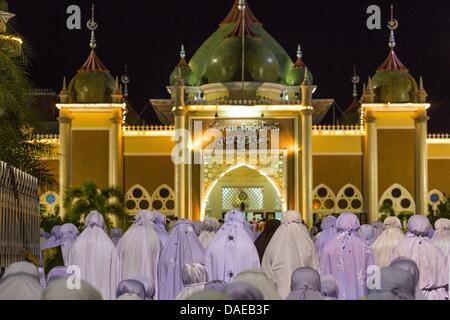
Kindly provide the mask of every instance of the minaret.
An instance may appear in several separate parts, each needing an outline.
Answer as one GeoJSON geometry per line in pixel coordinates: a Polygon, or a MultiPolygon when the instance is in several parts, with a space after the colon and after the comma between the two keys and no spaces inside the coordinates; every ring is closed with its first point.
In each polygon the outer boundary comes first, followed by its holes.
{"type": "Polygon", "coordinates": [[[313,224],[313,196],[312,192],[313,188],[313,160],[312,137],[312,130],[314,109],[313,108],[312,99],[313,93],[316,87],[313,85],[308,73],[308,69],[306,66],[304,80],[301,86],[302,98],[301,125],[301,187],[302,203],[301,210],[305,223],[311,228],[313,224]]]}
{"type": "MultiPolygon", "coordinates": [[[[173,109],[176,134],[175,134],[177,141],[180,141],[182,145],[175,158],[173,158],[175,165],[175,179],[176,215],[181,219],[189,218],[190,215],[189,210],[186,205],[187,204],[186,193],[186,180],[187,176],[186,171],[186,167],[190,154],[188,151],[189,143],[183,134],[186,128],[186,120],[185,116],[187,112],[185,108],[185,91],[186,89],[184,79],[183,81],[181,66],[176,69],[177,73],[177,80],[175,86],[175,104],[173,109]]],[[[186,53],[185,55],[184,45],[182,45],[180,55],[182,61],[184,60],[186,53]]]]}
{"type": "Polygon", "coordinates": [[[66,76],[64,76],[63,79],[63,83],[62,88],[59,95],[60,101],[60,103],[67,103],[68,101],[68,93],[66,81],[66,76]]]}

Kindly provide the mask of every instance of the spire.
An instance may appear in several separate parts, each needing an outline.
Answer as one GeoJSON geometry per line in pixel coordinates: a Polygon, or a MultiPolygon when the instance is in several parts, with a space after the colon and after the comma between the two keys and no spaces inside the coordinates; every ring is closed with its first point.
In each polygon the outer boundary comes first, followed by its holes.
{"type": "Polygon", "coordinates": [[[304,86],[310,86],[312,85],[311,80],[309,76],[308,68],[306,67],[305,66],[305,71],[304,80],[302,84],[304,86]]]}
{"type": "Polygon", "coordinates": [[[391,7],[391,18],[389,22],[388,23],[388,28],[391,30],[390,35],[389,46],[392,50],[394,49],[396,45],[395,38],[394,30],[396,30],[399,26],[398,20],[394,19],[394,8],[392,4],[391,7]]]}
{"type": "Polygon", "coordinates": [[[367,103],[374,103],[375,98],[375,94],[374,89],[372,83],[372,79],[370,76],[368,80],[367,86],[365,89],[364,98],[364,102],[367,103]]]}
{"type": "Polygon", "coordinates": [[[242,37],[246,36],[253,37],[257,37],[253,30],[253,26],[256,22],[252,18],[248,13],[250,9],[247,8],[247,4],[245,0],[236,0],[233,9],[236,8],[236,14],[232,22],[235,23],[235,26],[231,32],[226,37],[242,37]]]}
{"type": "Polygon", "coordinates": [[[298,68],[296,69],[302,68],[306,68],[306,66],[303,61],[302,59],[303,55],[302,49],[300,44],[298,44],[297,53],[297,60],[295,64],[294,63],[294,68],[298,68]]]}
{"type": "Polygon", "coordinates": [[[98,28],[98,24],[95,20],[95,7],[96,6],[92,5],[92,18],[88,21],[87,26],[88,29],[91,30],[91,36],[90,43],[91,53],[86,61],[78,71],[78,72],[87,71],[94,71],[109,72],[109,71],[100,60],[96,54],[95,51],[97,44],[95,36],[95,32],[98,28]]]}
{"type": "MultiPolygon", "coordinates": [[[[240,0],[235,0],[233,5],[229,13],[226,18],[222,21],[221,26],[222,24],[237,23],[241,19],[239,7],[240,3],[240,0]]],[[[249,6],[247,1],[245,1],[246,8],[245,12],[246,18],[247,23],[254,24],[262,25],[262,24],[254,15],[249,6]]]]}
{"type": "Polygon", "coordinates": [[[123,83],[124,88],[123,95],[125,99],[128,98],[129,93],[128,90],[128,84],[129,84],[131,79],[130,78],[128,75],[128,68],[126,64],[125,66],[125,72],[123,76],[122,74],[121,81],[122,85],[123,83]]]}
{"type": "Polygon", "coordinates": [[[356,100],[358,96],[357,86],[360,82],[360,77],[357,75],[356,70],[356,66],[355,64],[354,69],[353,76],[351,80],[353,84],[353,98],[356,100]]]}
{"type": "Polygon", "coordinates": [[[66,75],[65,77],[64,75],[63,80],[62,88],[59,95],[60,101],[62,103],[67,103],[68,99],[68,92],[67,88],[66,75]]]}
{"type": "Polygon", "coordinates": [[[389,44],[390,51],[388,57],[378,69],[377,71],[409,71],[402,63],[397,56],[394,50],[396,46],[395,34],[394,32],[399,26],[399,22],[394,17],[394,8],[391,4],[391,18],[388,22],[388,29],[390,29],[390,35],[389,44]]]}
{"type": "Polygon", "coordinates": [[[418,95],[418,98],[420,103],[425,103],[427,99],[428,95],[424,87],[423,78],[421,75],[420,80],[418,95]]]}
{"type": "Polygon", "coordinates": [[[113,92],[111,96],[114,103],[118,103],[122,102],[123,95],[122,94],[121,88],[119,82],[119,78],[117,75],[115,81],[115,86],[113,92]]]}
{"type": "Polygon", "coordinates": [[[180,53],[180,60],[177,66],[177,68],[188,67],[188,64],[185,58],[186,58],[186,54],[185,47],[182,43],[180,53]]]}
{"type": "Polygon", "coordinates": [[[87,26],[90,31],[91,29],[91,33],[90,46],[93,51],[97,46],[95,35],[95,31],[96,31],[98,27],[98,23],[95,20],[95,6],[93,3],[92,8],[92,16],[90,20],[88,21],[87,26]]]}

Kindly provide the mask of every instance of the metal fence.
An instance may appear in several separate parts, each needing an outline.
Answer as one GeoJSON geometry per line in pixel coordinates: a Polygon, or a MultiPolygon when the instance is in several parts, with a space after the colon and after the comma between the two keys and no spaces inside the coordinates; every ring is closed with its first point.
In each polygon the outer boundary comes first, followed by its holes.
{"type": "Polygon", "coordinates": [[[15,262],[22,261],[26,251],[36,256],[39,254],[39,209],[38,180],[27,174],[0,161],[0,267],[6,267],[15,262]]]}

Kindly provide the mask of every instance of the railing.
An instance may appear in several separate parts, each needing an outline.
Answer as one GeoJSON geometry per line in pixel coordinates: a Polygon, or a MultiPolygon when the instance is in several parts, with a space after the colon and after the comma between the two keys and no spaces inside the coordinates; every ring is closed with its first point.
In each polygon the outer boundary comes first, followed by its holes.
{"type": "Polygon", "coordinates": [[[313,135],[319,136],[320,135],[333,135],[337,136],[356,135],[364,135],[365,133],[364,127],[357,125],[314,125],[312,131],[313,131],[313,135]]]}
{"type": "Polygon", "coordinates": [[[59,141],[59,135],[57,134],[41,134],[36,136],[36,139],[42,142],[48,142],[55,143],[59,141]]]}
{"type": "Polygon", "coordinates": [[[137,126],[124,126],[123,128],[123,132],[125,136],[137,137],[140,136],[160,136],[158,137],[172,136],[175,130],[175,126],[161,125],[162,126],[150,125],[139,125],[137,126]]]}
{"type": "Polygon", "coordinates": [[[428,139],[437,139],[435,140],[440,139],[450,139],[450,134],[429,134],[428,137],[428,139]]]}
{"type": "Polygon", "coordinates": [[[3,162],[0,162],[0,267],[6,267],[15,262],[22,261],[26,250],[37,257],[39,251],[39,241],[40,237],[39,218],[39,209],[38,180],[35,178],[3,162]]]}

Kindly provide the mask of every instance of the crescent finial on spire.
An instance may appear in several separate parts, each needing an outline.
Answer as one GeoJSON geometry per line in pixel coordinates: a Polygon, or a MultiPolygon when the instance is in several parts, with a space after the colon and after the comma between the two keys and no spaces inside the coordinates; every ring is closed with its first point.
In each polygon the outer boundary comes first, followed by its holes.
{"type": "Polygon", "coordinates": [[[391,18],[389,22],[388,23],[388,29],[392,30],[390,32],[389,46],[392,50],[393,49],[396,47],[395,35],[394,30],[398,29],[399,25],[399,24],[398,20],[394,18],[394,7],[395,6],[391,5],[391,18]]]}
{"type": "Polygon", "coordinates": [[[297,58],[300,59],[303,57],[302,48],[301,50],[301,46],[302,45],[298,44],[297,54],[297,58]]]}
{"type": "Polygon", "coordinates": [[[92,8],[92,14],[91,18],[87,23],[87,27],[91,32],[91,36],[90,45],[91,49],[95,49],[97,46],[95,35],[95,31],[96,31],[98,27],[98,23],[95,20],[95,6],[93,3],[92,8]]]}

